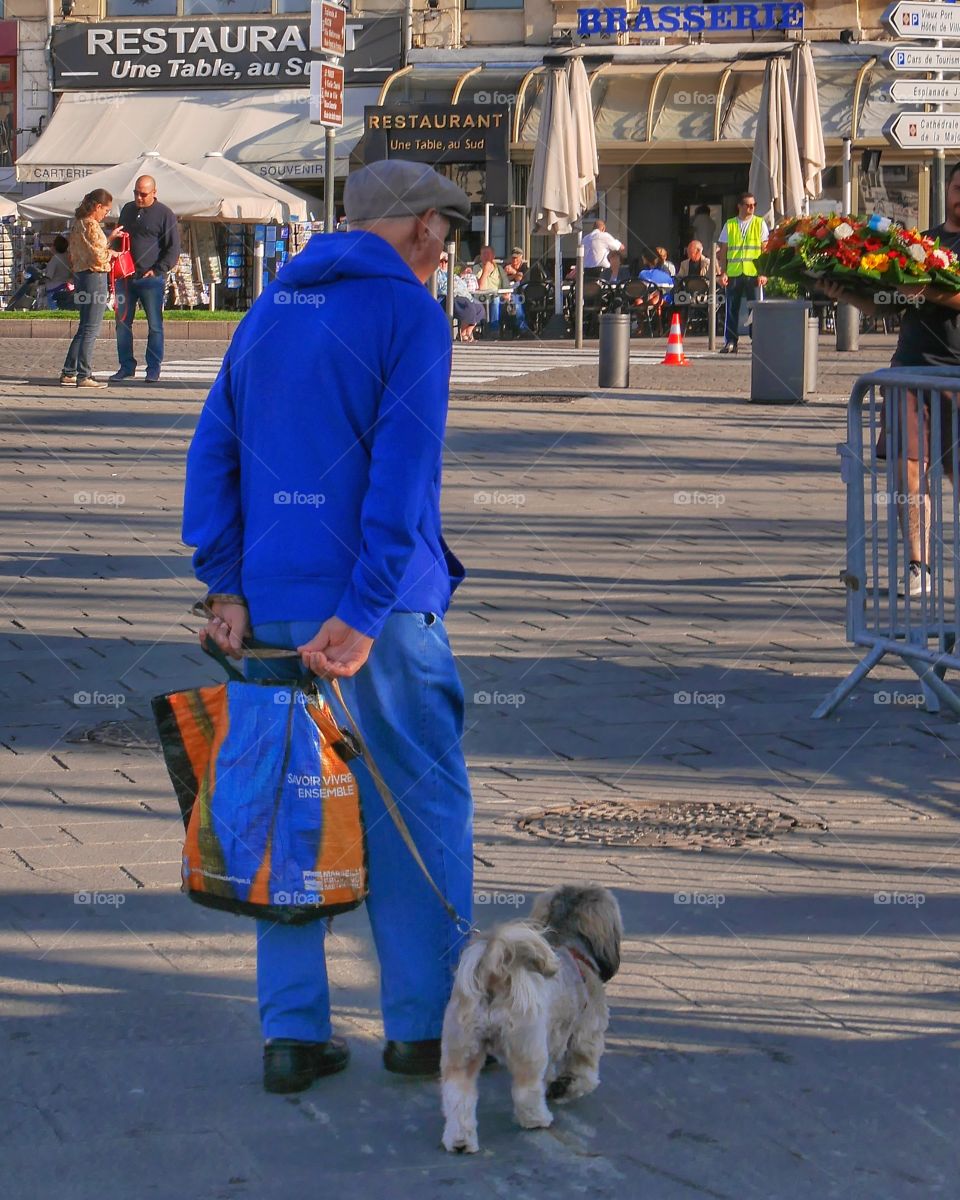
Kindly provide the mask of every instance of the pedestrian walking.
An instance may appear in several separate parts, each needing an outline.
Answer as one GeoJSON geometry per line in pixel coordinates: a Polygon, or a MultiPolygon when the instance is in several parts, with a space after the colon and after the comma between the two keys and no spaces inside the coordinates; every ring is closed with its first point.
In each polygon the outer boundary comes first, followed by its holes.
{"type": "Polygon", "coordinates": [[[157,200],[157,184],[151,176],[143,175],[134,184],[134,199],[122,207],[116,232],[122,230],[129,234],[131,251],[136,268],[134,275],[116,282],[116,332],[119,369],[111,378],[111,382],[122,382],[135,376],[137,364],[134,353],[133,324],[138,302],[143,308],[148,324],[146,352],[146,381],[155,383],[160,378],[164,348],[163,309],[166,287],[166,276],[175,266],[180,254],[179,232],[174,212],[157,200]]]}
{"type": "Polygon", "coordinates": [[[726,311],[724,341],[720,353],[738,353],[740,311],[743,300],[752,301],[756,299],[758,284],[761,288],[766,282],[766,277],[758,275],[755,263],[770,232],[765,219],[756,215],[756,201],[752,193],[745,192],[737,199],[738,215],[725,223],[719,238],[718,263],[721,284],[726,290],[726,311]]]}
{"type": "Polygon", "coordinates": [[[95,189],[85,195],[75,212],[75,221],[68,240],[68,254],[75,281],[74,302],[79,311],[78,327],[70,343],[59,380],[60,385],[94,389],[106,388],[107,384],[93,377],[92,368],[93,353],[109,297],[109,272],[113,255],[101,225],[111,209],[113,198],[105,189],[95,189]]]}
{"type": "MultiPolygon", "coordinates": [[[[960,370],[960,295],[931,284],[921,285],[895,284],[874,294],[895,295],[902,314],[900,332],[890,367],[918,375],[917,390],[908,390],[901,428],[893,435],[886,428],[887,405],[883,406],[877,449],[878,458],[886,460],[891,444],[898,459],[897,511],[907,542],[909,560],[902,588],[915,598],[931,591],[930,560],[931,513],[930,476],[932,465],[930,392],[920,394],[923,375],[956,375],[960,370]]],[[[924,232],[946,249],[960,254],[960,162],[948,174],[944,223],[924,232]]],[[[960,393],[940,393],[941,460],[944,474],[953,481],[955,457],[960,451],[953,438],[953,411],[960,403],[960,393]]],[[[893,310],[860,292],[829,280],[819,284],[832,301],[852,304],[870,316],[893,310]]]]}
{"type": "MultiPolygon", "coordinates": [[[[462,748],[463,694],[442,618],[464,571],[442,537],[439,501],[452,350],[445,314],[424,285],[437,268],[452,225],[469,221],[469,197],[428,165],[388,159],[350,174],[343,197],[350,232],[312,239],[255,303],[235,335],[199,420],[188,456],[183,530],[212,615],[203,634],[234,655],[251,632],[258,643],[291,649],[290,671],[336,678],[430,871],[459,913],[468,918],[472,907],[472,805],[462,748]]],[[[370,886],[367,908],[379,959],[387,1070],[408,1075],[437,1074],[443,1017],[462,943],[460,935],[402,841],[363,762],[356,761],[356,772],[367,833],[370,886]]],[[[257,973],[266,1091],[291,1093],[347,1066],[349,1048],[332,1034],[322,921],[292,926],[264,922],[257,929],[257,973]]],[[[248,677],[288,674],[248,662],[248,677]]]]}

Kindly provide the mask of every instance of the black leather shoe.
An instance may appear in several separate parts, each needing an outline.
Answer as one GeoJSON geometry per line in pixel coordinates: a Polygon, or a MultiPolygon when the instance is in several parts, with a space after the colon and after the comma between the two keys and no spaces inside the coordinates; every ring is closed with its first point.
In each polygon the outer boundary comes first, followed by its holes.
{"type": "Polygon", "coordinates": [[[729,354],[731,353],[736,354],[738,350],[737,344],[732,342],[728,342],[723,345],[720,351],[721,354],[729,354]]]}
{"type": "Polygon", "coordinates": [[[436,1076],[440,1071],[441,1043],[440,1038],[420,1041],[387,1041],[383,1056],[383,1062],[386,1069],[394,1073],[412,1076],[436,1076]]]}
{"type": "Polygon", "coordinates": [[[316,1078],[337,1073],[347,1068],[350,1057],[349,1049],[344,1039],[332,1038],[326,1042],[312,1043],[288,1039],[273,1039],[264,1046],[263,1065],[263,1081],[265,1091],[273,1093],[291,1093],[306,1090],[316,1078]]]}

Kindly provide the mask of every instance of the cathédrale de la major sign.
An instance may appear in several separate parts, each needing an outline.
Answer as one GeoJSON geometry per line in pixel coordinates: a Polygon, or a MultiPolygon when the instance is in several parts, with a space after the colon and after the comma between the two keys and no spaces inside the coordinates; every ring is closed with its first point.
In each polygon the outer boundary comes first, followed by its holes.
{"type": "Polygon", "coordinates": [[[762,3],[666,5],[657,7],[641,6],[635,11],[620,7],[578,8],[577,33],[581,36],[629,32],[650,33],[678,33],[801,29],[804,22],[804,4],[797,3],[762,3]]]}

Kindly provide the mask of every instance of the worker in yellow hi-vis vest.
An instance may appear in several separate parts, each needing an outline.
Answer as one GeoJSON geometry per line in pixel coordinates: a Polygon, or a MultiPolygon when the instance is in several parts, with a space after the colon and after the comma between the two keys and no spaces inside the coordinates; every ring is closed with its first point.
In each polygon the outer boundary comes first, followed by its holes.
{"type": "Polygon", "coordinates": [[[752,193],[746,192],[739,196],[737,203],[738,215],[725,223],[719,239],[718,262],[721,284],[726,290],[726,301],[724,343],[720,353],[737,353],[738,348],[740,311],[743,299],[755,300],[758,286],[766,284],[766,277],[758,275],[755,263],[770,232],[765,220],[756,214],[756,200],[752,193]]]}

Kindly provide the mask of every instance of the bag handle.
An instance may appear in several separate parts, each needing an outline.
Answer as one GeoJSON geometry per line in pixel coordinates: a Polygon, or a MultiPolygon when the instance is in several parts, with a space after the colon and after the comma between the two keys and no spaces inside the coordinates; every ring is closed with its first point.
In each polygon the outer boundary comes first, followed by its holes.
{"type": "MultiPolygon", "coordinates": [[[[394,798],[368,748],[357,723],[343,697],[339,680],[335,678],[330,681],[333,694],[344,712],[360,747],[361,754],[387,811],[405,845],[460,934],[467,935],[473,931],[473,925],[460,915],[438,886],[425,863],[406,822],[394,798]]],[[[208,637],[201,642],[202,650],[221,666],[232,681],[245,682],[243,673],[230,662],[225,653],[208,637]]],[[[285,648],[245,646],[240,650],[240,657],[256,661],[296,657],[296,652],[285,648]]]]}

